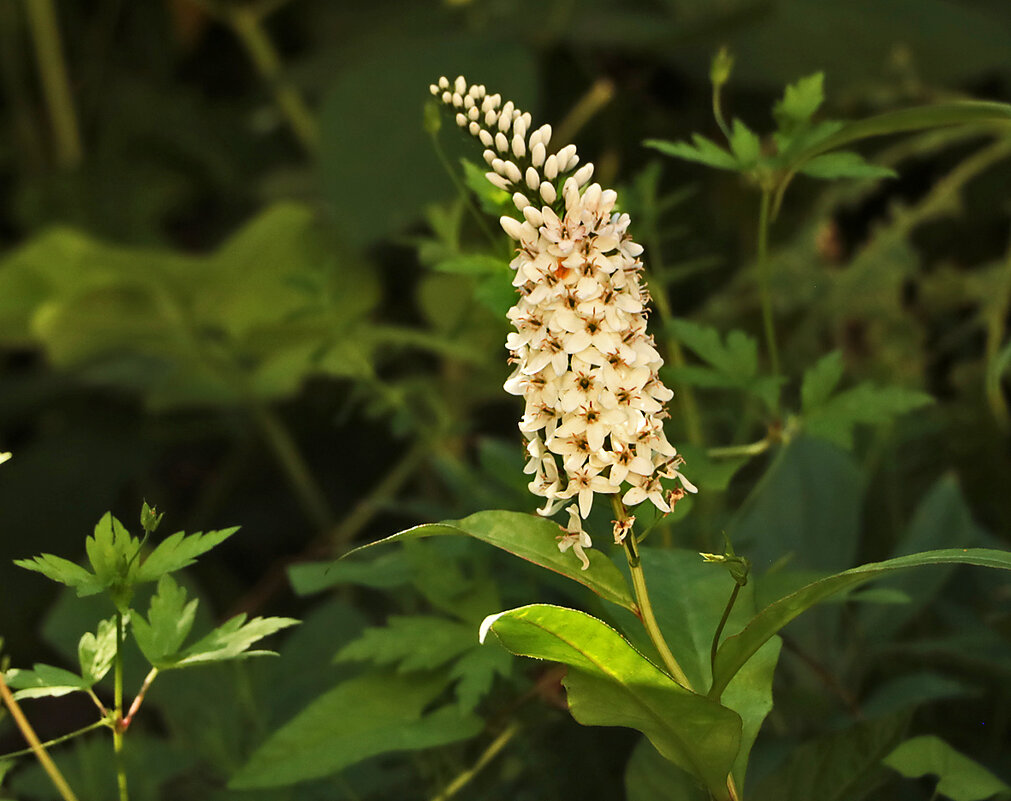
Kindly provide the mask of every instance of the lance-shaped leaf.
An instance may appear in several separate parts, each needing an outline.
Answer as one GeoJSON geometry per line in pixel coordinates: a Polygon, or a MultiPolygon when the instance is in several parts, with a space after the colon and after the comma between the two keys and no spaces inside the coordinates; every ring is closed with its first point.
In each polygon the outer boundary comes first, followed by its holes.
{"type": "Polygon", "coordinates": [[[482,511],[459,520],[418,526],[350,551],[345,557],[380,544],[408,539],[416,539],[444,535],[467,535],[487,543],[581,583],[601,597],[634,612],[637,608],[622,574],[604,553],[593,550],[586,552],[591,565],[584,571],[574,554],[560,552],[556,543],[561,530],[557,524],[543,518],[517,512],[503,511],[482,511]]]}
{"type": "Polygon", "coordinates": [[[276,654],[275,652],[263,650],[249,650],[250,646],[261,639],[290,626],[297,625],[299,621],[289,618],[272,617],[266,618],[256,617],[246,622],[246,614],[239,614],[215,629],[181,653],[166,667],[179,668],[229,660],[276,654]]]}
{"type": "Polygon", "coordinates": [[[734,712],[686,689],[641,654],[616,631],[594,617],[578,611],[539,603],[491,616],[482,624],[481,635],[493,631],[507,649],[519,655],[559,662],[571,666],[565,681],[570,711],[576,720],[585,725],[625,726],[642,731],[663,756],[701,779],[717,799],[728,799],[727,780],[741,741],[741,718],[734,712]]]}
{"type": "Polygon", "coordinates": [[[789,622],[811,607],[835,594],[897,571],[929,565],[964,564],[1011,570],[1011,552],[977,548],[973,549],[944,549],[915,554],[863,565],[813,582],[769,605],[755,616],[740,633],[727,639],[720,647],[716,659],[713,684],[708,696],[717,700],[736,673],[759,648],[789,622]]]}

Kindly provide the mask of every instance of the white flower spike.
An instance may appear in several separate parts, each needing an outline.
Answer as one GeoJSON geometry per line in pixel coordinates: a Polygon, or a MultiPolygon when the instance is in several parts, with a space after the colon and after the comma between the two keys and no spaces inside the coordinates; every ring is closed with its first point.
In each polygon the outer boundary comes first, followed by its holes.
{"type": "MultiPolygon", "coordinates": [[[[481,142],[493,172],[485,173],[489,181],[512,196],[520,217],[502,216],[501,227],[518,245],[511,265],[519,299],[508,315],[516,330],[506,341],[515,370],[505,384],[506,392],[524,396],[526,407],[519,427],[528,442],[530,490],[547,501],[539,513],[551,516],[567,501],[570,520],[557,544],[562,552],[571,549],[587,569],[590,563],[583,550],[592,546],[589,535],[581,528],[597,494],[618,495],[630,506],[649,501],[664,514],[671,511],[671,501],[696,489],[678,470],[684,462],[663,433],[664,404],[673,396],[657,375],[663,362],[646,327],[648,292],[641,279],[643,248],[629,237],[630,216],[614,211],[617,194],[590,182],[594,165],[580,162],[575,145],[565,145],[549,155],[550,125],[533,130],[530,116],[479,86],[469,86],[462,76],[451,83],[445,76],[430,87],[431,93],[456,112],[455,96],[481,98],[481,117],[458,115],[458,124],[481,142]],[[660,478],[678,481],[683,489],[666,491],[660,478]]],[[[617,542],[629,535],[630,522],[614,527],[617,542]]]]}

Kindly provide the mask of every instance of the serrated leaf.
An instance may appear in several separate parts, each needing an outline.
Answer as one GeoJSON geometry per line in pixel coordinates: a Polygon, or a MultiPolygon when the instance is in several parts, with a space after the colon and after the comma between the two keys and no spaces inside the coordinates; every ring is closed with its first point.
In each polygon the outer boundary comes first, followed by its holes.
{"type": "Polygon", "coordinates": [[[94,574],[79,565],[61,557],[50,554],[43,554],[27,559],[14,560],[14,564],[25,569],[38,572],[52,580],[74,588],[79,598],[99,593],[103,590],[104,586],[94,574]]]}
{"type": "Polygon", "coordinates": [[[449,674],[452,679],[456,680],[455,693],[460,708],[470,713],[491,689],[496,675],[507,677],[511,674],[514,661],[512,655],[504,649],[487,642],[483,645],[477,644],[475,639],[475,645],[461,656],[452,667],[449,674]]]}
{"type": "Polygon", "coordinates": [[[159,581],[156,593],[151,600],[147,620],[135,613],[132,617],[132,630],[138,646],[151,665],[160,669],[172,666],[175,657],[192,628],[198,602],[195,598],[186,604],[186,589],[180,586],[168,575],[163,575],[159,581]]]}
{"type": "Polygon", "coordinates": [[[650,139],[643,142],[644,146],[652,148],[665,155],[680,159],[704,164],[716,168],[736,171],[739,167],[738,161],[735,156],[709,139],[698,134],[692,134],[693,145],[685,142],[672,142],[664,140],[650,139]]]}
{"type": "Polygon", "coordinates": [[[117,629],[115,617],[99,622],[96,634],[86,633],[81,638],[78,645],[78,656],[81,669],[81,676],[88,685],[92,686],[103,678],[111,668],[114,660],[117,648],[117,629]]]}
{"type": "Polygon", "coordinates": [[[119,520],[107,512],[96,525],[92,536],[86,539],[86,553],[98,580],[106,587],[127,582],[140,548],[140,541],[133,538],[119,520]]]}
{"type": "Polygon", "coordinates": [[[781,130],[788,132],[807,124],[821,105],[824,99],[823,85],[824,74],[820,72],[800,79],[796,82],[786,87],[783,98],[774,105],[773,113],[781,130]]]}
{"type": "Polygon", "coordinates": [[[1011,570],[1011,553],[991,549],[974,548],[935,550],[863,565],[814,582],[774,602],[757,614],[740,633],[724,641],[717,653],[714,681],[709,696],[719,698],[733,676],[762,645],[785,625],[811,607],[839,592],[896,572],[922,566],[962,564],[1011,570]]]}
{"type": "Polygon", "coordinates": [[[935,795],[940,795],[956,801],[983,801],[999,793],[1010,793],[1011,788],[983,766],[953,748],[939,737],[926,735],[912,738],[903,743],[883,759],[883,763],[909,778],[918,778],[929,774],[938,776],[939,780],[935,789],[935,795]]]}
{"type": "Polygon", "coordinates": [[[300,596],[310,595],[340,584],[351,584],[378,589],[387,589],[406,585],[411,581],[412,566],[401,551],[379,555],[370,562],[347,561],[339,560],[328,562],[294,564],[288,568],[288,575],[293,591],[300,596]]]}
{"type": "Polygon", "coordinates": [[[371,673],[345,681],[319,697],[268,738],[228,783],[233,790],[283,786],[336,773],[349,765],[379,754],[432,747],[475,736],[483,727],[483,721],[476,716],[463,714],[456,707],[443,707],[427,715],[422,712],[446,686],[443,676],[400,675],[383,673],[371,673]]]}
{"type": "Polygon", "coordinates": [[[803,412],[807,413],[824,404],[836,389],[842,377],[844,364],[841,350],[836,350],[819,359],[815,364],[804,373],[801,389],[801,407],[803,412]]]}
{"type": "Polygon", "coordinates": [[[438,668],[476,645],[476,635],[473,627],[444,618],[420,615],[416,616],[390,616],[385,626],[366,629],[359,638],[344,646],[334,658],[338,661],[372,661],[380,665],[398,665],[398,672],[405,672],[438,668]]]}
{"type": "Polygon", "coordinates": [[[799,172],[810,177],[822,179],[851,178],[886,178],[897,177],[897,173],[892,169],[867,162],[861,155],[851,151],[836,151],[814,157],[800,168],[799,172]]]}
{"type": "Polygon", "coordinates": [[[491,616],[482,626],[482,631],[492,630],[507,649],[519,655],[559,662],[571,666],[565,680],[570,712],[577,721],[585,725],[626,726],[643,732],[662,755],[700,778],[718,800],[728,799],[727,778],[739,750],[742,719],[734,712],[718,704],[703,703],[704,697],[686,690],[637,651],[625,638],[601,621],[579,611],[539,603],[491,616]]]}
{"type": "Polygon", "coordinates": [[[896,386],[878,387],[870,383],[865,382],[835,395],[805,415],[804,428],[811,435],[832,441],[844,448],[852,448],[854,430],[858,424],[881,424],[889,422],[894,418],[933,403],[934,399],[925,393],[896,386]]]}
{"type": "Polygon", "coordinates": [[[16,691],[14,695],[16,699],[48,697],[60,697],[74,692],[85,691],[91,686],[84,678],[70,671],[41,663],[36,663],[31,670],[19,669],[10,669],[4,677],[7,684],[16,691]]]}
{"type": "Polygon", "coordinates": [[[752,337],[739,330],[730,331],[724,340],[717,329],[684,319],[675,319],[670,322],[670,328],[680,341],[700,358],[719,372],[730,378],[741,382],[751,378],[756,374],[758,365],[758,350],[757,341],[752,337]]]}
{"type": "Polygon", "coordinates": [[[381,544],[410,539],[449,535],[466,535],[487,543],[581,583],[603,598],[633,611],[636,607],[624,577],[607,555],[594,549],[587,551],[590,567],[583,571],[575,554],[559,552],[557,545],[560,529],[558,525],[541,517],[510,511],[490,510],[473,514],[461,520],[418,526],[350,551],[344,558],[381,544]]]}
{"type": "Polygon", "coordinates": [[[165,665],[164,669],[188,667],[216,662],[267,655],[276,655],[273,651],[248,650],[252,644],[280,630],[298,624],[297,620],[289,618],[271,617],[267,618],[257,617],[246,622],[246,614],[241,614],[232,618],[206,635],[165,665]]]}
{"type": "Polygon", "coordinates": [[[187,535],[183,532],[174,533],[160,543],[153,550],[142,562],[136,572],[135,582],[157,581],[163,575],[180,569],[193,563],[197,557],[217,546],[238,531],[239,526],[222,530],[187,535]]]}

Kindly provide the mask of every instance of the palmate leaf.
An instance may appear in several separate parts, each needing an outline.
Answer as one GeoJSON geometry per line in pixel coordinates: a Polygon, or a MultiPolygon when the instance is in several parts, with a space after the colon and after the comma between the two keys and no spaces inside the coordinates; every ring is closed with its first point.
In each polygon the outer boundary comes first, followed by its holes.
{"type": "Polygon", "coordinates": [[[344,558],[384,543],[435,536],[454,535],[466,535],[487,543],[581,583],[601,597],[631,611],[637,609],[627,583],[621,573],[606,555],[595,550],[587,551],[590,567],[583,571],[578,560],[572,553],[558,551],[557,540],[560,530],[557,524],[543,518],[516,512],[494,510],[478,512],[460,520],[418,526],[350,551],[344,558]]]}
{"type": "Polygon", "coordinates": [[[87,633],[82,636],[78,645],[78,655],[82,678],[91,686],[101,680],[112,667],[117,647],[117,629],[115,617],[99,622],[96,634],[87,633]]]}
{"type": "Polygon", "coordinates": [[[583,725],[626,726],[643,732],[663,756],[698,777],[718,800],[728,799],[727,779],[739,749],[741,737],[741,718],[734,712],[680,686],[671,677],[639,653],[627,640],[600,620],[576,610],[538,603],[490,616],[482,625],[482,638],[490,629],[508,650],[519,655],[559,662],[570,666],[565,683],[571,715],[583,725]]]}
{"type": "Polygon", "coordinates": [[[290,618],[272,617],[266,618],[256,617],[246,622],[246,614],[239,614],[213,630],[180,654],[168,667],[179,668],[265,655],[276,655],[275,652],[262,650],[248,650],[252,644],[278,631],[299,624],[297,620],[290,618]]]}
{"type": "Polygon", "coordinates": [[[740,633],[724,641],[717,654],[713,684],[708,696],[718,700],[731,680],[752,655],[785,625],[811,607],[837,593],[898,571],[930,565],[963,564],[1011,570],[1011,552],[979,548],[966,549],[943,549],[899,557],[880,562],[866,564],[813,582],[771,604],[756,615],[740,633]]]}
{"type": "Polygon", "coordinates": [[[14,564],[25,569],[38,572],[50,579],[74,588],[79,598],[99,593],[105,588],[101,581],[92,573],[79,565],[61,557],[50,554],[43,554],[31,558],[14,560],[14,564]]]}
{"type": "Polygon", "coordinates": [[[180,586],[168,575],[163,575],[159,581],[156,594],[151,599],[148,616],[146,620],[138,614],[133,614],[131,628],[138,646],[153,667],[163,669],[172,665],[172,658],[181,648],[192,627],[198,603],[196,599],[186,603],[186,589],[180,586]]]}
{"type": "Polygon", "coordinates": [[[736,156],[705,137],[694,133],[692,138],[693,144],[685,142],[673,142],[664,140],[650,139],[643,142],[644,146],[654,149],[665,155],[684,160],[700,163],[715,168],[735,171],[739,169],[739,162],[736,156]]]}
{"type": "Polygon", "coordinates": [[[218,545],[238,531],[238,526],[222,530],[187,535],[182,532],[172,534],[158,545],[142,562],[136,572],[136,582],[156,581],[164,574],[176,571],[193,563],[197,557],[207,552],[218,545]]]}

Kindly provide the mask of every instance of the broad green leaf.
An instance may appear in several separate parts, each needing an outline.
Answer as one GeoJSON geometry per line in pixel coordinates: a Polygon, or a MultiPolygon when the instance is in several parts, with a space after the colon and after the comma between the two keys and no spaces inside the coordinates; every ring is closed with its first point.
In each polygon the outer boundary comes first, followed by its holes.
{"type": "Polygon", "coordinates": [[[32,558],[14,560],[14,564],[25,569],[38,572],[52,580],[74,588],[79,598],[99,593],[105,588],[94,574],[82,567],[64,558],[50,554],[42,554],[32,558]]]}
{"type": "Polygon", "coordinates": [[[388,666],[397,665],[398,673],[438,668],[476,645],[476,637],[472,626],[443,618],[422,615],[412,616],[401,616],[393,615],[388,618],[385,626],[366,629],[359,638],[345,645],[335,657],[337,661],[369,661],[388,666]]]}
{"type": "Polygon", "coordinates": [[[157,591],[151,600],[147,621],[137,613],[132,614],[132,631],[140,649],[151,665],[160,669],[171,666],[173,659],[182,646],[192,627],[198,604],[197,598],[186,603],[187,591],[166,574],[159,579],[157,591]]]}
{"type": "Polygon", "coordinates": [[[625,769],[624,779],[626,794],[626,801],[709,801],[710,797],[702,784],[687,772],[662,757],[650,743],[648,739],[643,738],[633,751],[625,769]]]}
{"type": "Polygon", "coordinates": [[[662,755],[700,778],[718,799],[728,799],[727,780],[740,746],[742,720],[736,713],[683,688],[641,654],[615,630],[584,612],[538,603],[490,616],[482,625],[482,635],[491,629],[507,649],[519,655],[560,662],[571,667],[565,682],[571,715],[583,725],[627,726],[645,734],[662,755]]]}
{"type": "Polygon", "coordinates": [[[15,691],[15,699],[63,696],[73,692],[86,691],[91,685],[82,677],[68,670],[37,662],[31,670],[23,669],[9,669],[4,677],[7,684],[15,691]]]}
{"type": "Polygon", "coordinates": [[[156,581],[165,574],[179,570],[193,563],[196,558],[215,547],[239,530],[237,526],[223,530],[186,535],[183,531],[173,534],[157,545],[151,553],[142,562],[136,573],[136,582],[156,581]]]}
{"type": "Polygon", "coordinates": [[[671,321],[671,329],[677,338],[700,358],[720,372],[739,381],[750,379],[756,374],[758,365],[758,350],[757,341],[752,337],[739,330],[731,330],[723,341],[719,331],[715,328],[702,325],[686,319],[676,319],[671,321]]]}
{"type": "Polygon", "coordinates": [[[823,83],[825,75],[820,72],[802,78],[786,87],[783,97],[773,106],[773,113],[781,131],[789,133],[807,124],[821,105],[824,99],[823,83]]]}
{"type": "Polygon", "coordinates": [[[710,140],[698,134],[692,134],[693,145],[685,142],[673,142],[662,140],[650,139],[643,142],[644,146],[654,149],[665,155],[684,160],[696,162],[716,168],[736,171],[739,167],[737,158],[732,154],[710,140]]]}
{"type": "Polygon", "coordinates": [[[904,737],[908,722],[906,714],[877,720],[859,723],[847,729],[807,741],[797,747],[777,769],[757,784],[754,791],[746,793],[749,801],[849,801],[865,797],[866,793],[884,778],[880,760],[904,737]]]}
{"type": "Polygon", "coordinates": [[[809,177],[823,179],[856,178],[889,178],[898,176],[894,170],[867,162],[861,155],[851,151],[837,151],[817,156],[808,161],[798,171],[809,177]]]}
{"type": "Polygon", "coordinates": [[[953,748],[942,739],[930,735],[915,737],[904,742],[884,758],[883,763],[909,778],[918,778],[929,774],[940,777],[934,793],[956,801],[983,801],[999,793],[1011,793],[1011,788],[983,766],[953,748]]]}
{"type": "Polygon", "coordinates": [[[91,687],[104,677],[112,666],[117,648],[117,629],[115,617],[106,620],[100,621],[96,634],[87,633],[82,636],[78,645],[78,655],[82,677],[91,687]]]}
{"type": "Polygon", "coordinates": [[[445,687],[445,677],[370,673],[341,683],[315,700],[267,739],[229,782],[231,789],[247,789],[284,786],[337,773],[348,766],[372,756],[390,752],[428,748],[472,737],[484,727],[481,719],[450,706],[426,714],[422,713],[445,687]]]}
{"type": "Polygon", "coordinates": [[[256,617],[246,622],[246,614],[241,614],[232,618],[203,637],[165,665],[165,669],[187,667],[235,659],[239,659],[267,655],[275,655],[274,651],[248,650],[252,644],[280,630],[298,624],[297,619],[274,617],[265,618],[256,617]]]}
{"type": "Polygon", "coordinates": [[[861,383],[854,387],[834,395],[819,406],[815,407],[804,415],[804,428],[809,434],[826,439],[848,449],[852,448],[854,429],[859,424],[884,424],[901,415],[934,403],[934,399],[926,393],[897,386],[877,387],[869,383],[861,383]]]}
{"type": "Polygon", "coordinates": [[[380,544],[404,540],[447,535],[467,535],[487,543],[581,583],[603,598],[629,610],[635,610],[635,602],[621,573],[604,553],[592,549],[586,552],[591,564],[587,570],[582,570],[578,559],[571,552],[561,553],[556,546],[560,530],[557,524],[543,518],[517,512],[503,511],[482,511],[459,520],[418,526],[350,551],[344,558],[380,544]]]}
{"type": "Polygon", "coordinates": [[[801,409],[805,414],[824,404],[834,392],[842,378],[844,366],[841,350],[835,350],[819,359],[813,366],[805,371],[801,387],[801,409]]]}
{"type": "Polygon", "coordinates": [[[969,696],[973,691],[968,685],[936,672],[923,671],[903,674],[877,685],[869,695],[861,700],[860,709],[867,720],[903,711],[911,711],[917,707],[934,701],[969,696]]]}
{"type": "Polygon", "coordinates": [[[1011,552],[980,548],[935,550],[863,565],[814,582],[771,604],[754,617],[740,633],[728,639],[720,646],[717,656],[714,682],[709,694],[713,698],[719,698],[729,682],[747,661],[765,642],[785,625],[811,607],[836,593],[896,572],[922,566],[961,564],[1011,570],[1011,552]]]}

